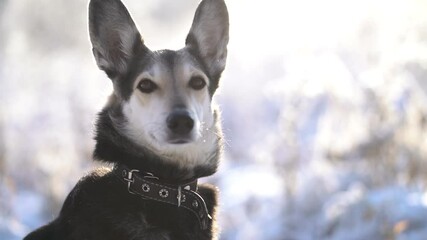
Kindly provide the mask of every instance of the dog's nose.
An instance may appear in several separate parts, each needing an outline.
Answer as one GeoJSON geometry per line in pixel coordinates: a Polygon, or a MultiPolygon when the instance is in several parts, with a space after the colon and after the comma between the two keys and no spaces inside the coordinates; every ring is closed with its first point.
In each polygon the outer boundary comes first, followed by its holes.
{"type": "Polygon", "coordinates": [[[193,129],[194,125],[194,121],[190,115],[187,111],[183,109],[178,109],[180,110],[175,110],[168,116],[166,120],[168,128],[175,134],[180,135],[185,135],[187,134],[193,129]]]}

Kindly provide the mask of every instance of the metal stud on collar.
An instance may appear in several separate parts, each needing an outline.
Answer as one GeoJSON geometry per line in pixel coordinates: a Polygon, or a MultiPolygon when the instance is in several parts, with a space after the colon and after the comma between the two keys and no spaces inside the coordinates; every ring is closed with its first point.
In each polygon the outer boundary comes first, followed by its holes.
{"type": "Polygon", "coordinates": [[[164,198],[168,197],[169,193],[166,189],[161,189],[159,192],[159,196],[163,198],[164,198]]]}
{"type": "Polygon", "coordinates": [[[150,190],[150,186],[147,184],[142,184],[142,186],[141,187],[144,192],[149,192],[150,190]]]}

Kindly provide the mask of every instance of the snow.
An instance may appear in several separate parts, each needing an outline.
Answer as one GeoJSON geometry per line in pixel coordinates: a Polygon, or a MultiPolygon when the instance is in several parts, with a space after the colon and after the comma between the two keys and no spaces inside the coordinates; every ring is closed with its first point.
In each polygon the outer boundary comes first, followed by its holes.
{"type": "MultiPolygon", "coordinates": [[[[1,239],[22,239],[22,237],[32,229],[39,226],[40,222],[48,221],[43,216],[42,210],[45,204],[45,199],[40,195],[30,191],[23,191],[16,193],[8,199],[9,204],[8,209],[4,209],[4,214],[1,214],[0,221],[0,234],[3,238],[1,239]]],[[[7,191],[3,190],[3,194],[7,191]]],[[[3,197],[7,197],[5,194],[3,197]]]]}
{"type": "Polygon", "coordinates": [[[422,233],[427,233],[425,220],[427,216],[427,207],[418,200],[424,195],[419,192],[412,192],[406,189],[401,189],[394,187],[385,188],[371,191],[366,193],[360,187],[356,187],[338,195],[331,201],[326,208],[327,212],[331,208],[340,208],[338,214],[334,216],[325,215],[325,228],[329,233],[330,239],[362,239],[374,236],[379,239],[387,238],[404,239],[422,239],[422,233]],[[359,234],[363,229],[363,235],[359,234]],[[357,195],[355,199],[353,195],[357,195]]]}

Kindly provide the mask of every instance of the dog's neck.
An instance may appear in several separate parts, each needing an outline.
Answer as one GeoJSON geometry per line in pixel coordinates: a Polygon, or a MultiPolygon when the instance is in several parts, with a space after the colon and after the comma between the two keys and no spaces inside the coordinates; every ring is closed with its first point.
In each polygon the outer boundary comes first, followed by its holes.
{"type": "Polygon", "coordinates": [[[164,181],[169,182],[179,182],[211,175],[216,172],[219,155],[215,154],[211,156],[205,156],[214,164],[200,166],[196,166],[191,168],[181,167],[174,163],[155,154],[148,149],[138,145],[133,142],[126,136],[119,131],[111,118],[112,110],[107,107],[99,113],[99,117],[96,126],[96,133],[95,137],[96,143],[94,153],[93,155],[95,160],[116,164],[123,164],[132,169],[136,169],[142,172],[150,172],[164,181]]]}

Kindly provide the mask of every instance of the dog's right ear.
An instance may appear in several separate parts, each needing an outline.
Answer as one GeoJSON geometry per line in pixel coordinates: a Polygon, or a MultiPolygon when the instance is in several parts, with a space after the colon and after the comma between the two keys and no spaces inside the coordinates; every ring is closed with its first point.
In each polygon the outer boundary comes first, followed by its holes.
{"type": "Polygon", "coordinates": [[[118,74],[124,74],[127,70],[130,60],[138,50],[140,48],[144,46],[140,34],[137,29],[135,24],[126,8],[120,0],[91,0],[89,6],[89,30],[90,38],[93,48],[93,53],[99,68],[105,71],[110,78],[114,77],[118,74]]]}

